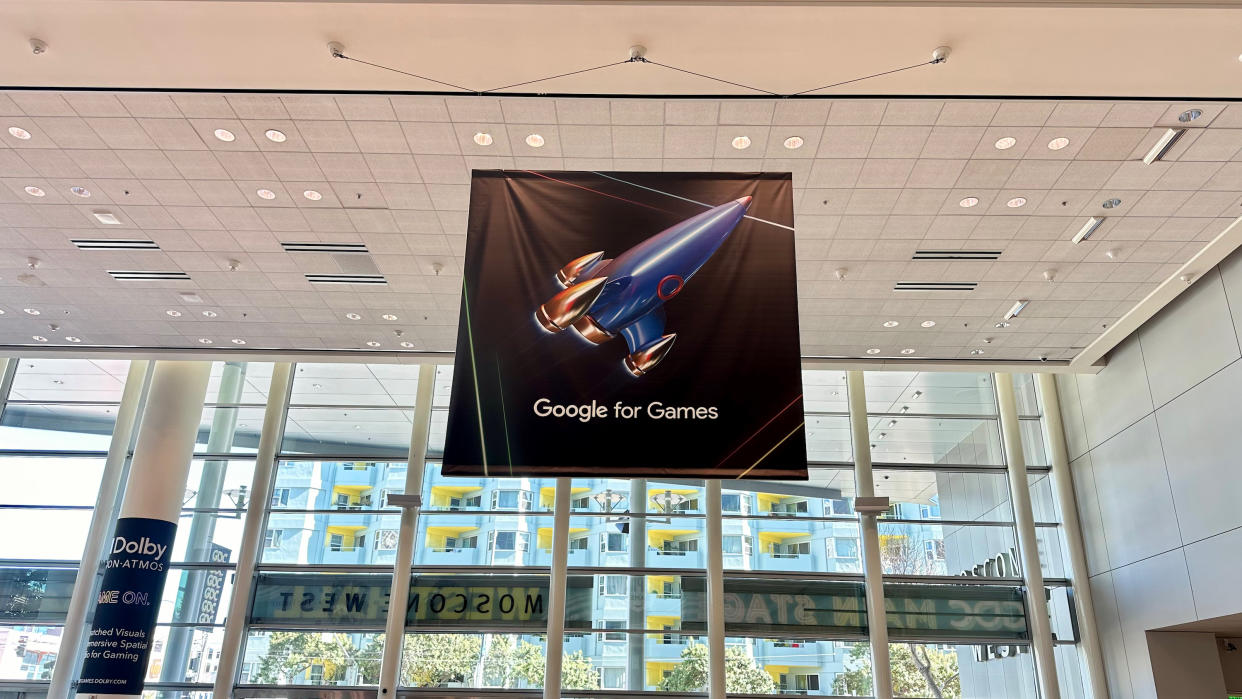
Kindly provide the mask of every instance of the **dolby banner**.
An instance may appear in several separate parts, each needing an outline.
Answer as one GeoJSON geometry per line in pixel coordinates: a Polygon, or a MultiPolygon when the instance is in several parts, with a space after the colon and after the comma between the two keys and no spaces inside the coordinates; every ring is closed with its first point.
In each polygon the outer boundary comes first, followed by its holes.
{"type": "Polygon", "coordinates": [[[806,479],[806,455],[799,344],[793,224],[792,178],[787,174],[477,171],[473,173],[460,319],[443,473],[458,476],[548,476],[806,479]]]}

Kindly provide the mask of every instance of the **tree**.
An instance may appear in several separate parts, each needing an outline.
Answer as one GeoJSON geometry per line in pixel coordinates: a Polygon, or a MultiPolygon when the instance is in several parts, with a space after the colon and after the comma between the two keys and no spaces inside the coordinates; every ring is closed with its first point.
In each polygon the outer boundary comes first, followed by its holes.
{"type": "Polygon", "coordinates": [[[274,632],[269,637],[268,649],[259,666],[254,680],[259,683],[295,683],[316,666],[323,667],[322,683],[329,684],[345,679],[346,670],[357,663],[358,651],[347,635],[291,632],[274,632]]]}
{"type": "Polygon", "coordinates": [[[482,645],[480,636],[461,634],[411,634],[405,636],[403,648],[402,677],[404,686],[425,687],[442,687],[452,683],[464,683],[471,679],[481,655],[482,645]]]}
{"type": "MultiPolygon", "coordinates": [[[[913,643],[890,644],[890,660],[894,694],[898,696],[929,696],[941,699],[960,699],[961,693],[956,652],[913,643]]],[[[845,662],[845,670],[837,675],[833,684],[833,693],[845,695],[868,695],[872,693],[872,668],[867,644],[858,643],[853,646],[845,662]]]]}
{"type": "MultiPolygon", "coordinates": [[[[539,646],[522,640],[513,654],[514,664],[514,677],[525,680],[531,687],[542,687],[544,683],[546,660],[543,650],[539,646]]],[[[561,687],[565,689],[586,690],[599,689],[599,676],[581,650],[563,656],[562,663],[561,687]]]]}
{"type": "MultiPolygon", "coordinates": [[[[726,670],[725,683],[727,692],[762,694],[776,693],[777,687],[771,676],[755,663],[754,659],[741,648],[730,646],[726,648],[725,661],[726,670]]],[[[663,691],[701,691],[706,689],[709,672],[708,650],[706,645],[690,642],[682,652],[681,661],[659,685],[663,691]]]]}

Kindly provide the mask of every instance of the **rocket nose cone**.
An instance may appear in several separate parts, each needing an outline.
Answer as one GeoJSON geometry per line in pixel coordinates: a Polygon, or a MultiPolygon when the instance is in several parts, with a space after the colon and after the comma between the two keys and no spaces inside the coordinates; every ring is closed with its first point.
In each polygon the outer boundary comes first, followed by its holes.
{"type": "Polygon", "coordinates": [[[752,200],[752,196],[745,196],[735,200],[735,202],[741,204],[744,208],[748,208],[752,200]]]}

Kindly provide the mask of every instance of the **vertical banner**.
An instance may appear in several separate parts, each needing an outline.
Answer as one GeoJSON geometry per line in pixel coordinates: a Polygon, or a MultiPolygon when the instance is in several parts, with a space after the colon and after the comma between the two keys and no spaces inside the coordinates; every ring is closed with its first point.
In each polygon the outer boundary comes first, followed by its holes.
{"type": "Polygon", "coordinates": [[[806,479],[806,460],[794,245],[791,174],[477,171],[473,173],[457,351],[443,468],[445,475],[493,476],[658,476],[704,478],[806,479]]]}
{"type": "Polygon", "coordinates": [[[81,694],[140,695],[151,649],[152,640],[176,531],[176,523],[155,519],[130,517],[118,519],[104,573],[77,691],[81,694]]]}

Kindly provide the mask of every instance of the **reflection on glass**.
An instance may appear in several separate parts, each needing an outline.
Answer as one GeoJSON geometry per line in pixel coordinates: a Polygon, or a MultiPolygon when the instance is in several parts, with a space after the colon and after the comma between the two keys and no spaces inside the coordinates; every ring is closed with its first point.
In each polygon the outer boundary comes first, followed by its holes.
{"type": "Polygon", "coordinates": [[[992,416],[998,414],[991,375],[983,373],[949,372],[881,372],[864,372],[864,381],[867,399],[868,413],[902,414],[992,416]]]}
{"type": "Polygon", "coordinates": [[[6,662],[0,662],[0,680],[50,680],[53,669],[57,661],[62,632],[61,626],[31,625],[17,625],[3,628],[6,633],[0,633],[0,658],[4,658],[6,662]],[[10,657],[18,662],[9,662],[10,657]]]}
{"type": "Polygon", "coordinates": [[[265,563],[291,563],[335,565],[391,565],[395,559],[400,516],[396,514],[381,514],[364,511],[341,513],[287,513],[276,510],[270,514],[264,536],[261,559],[265,563]]]}
{"type": "Polygon", "coordinates": [[[405,364],[298,363],[294,378],[290,405],[333,405],[407,407],[413,406],[417,389],[418,365],[405,364]]]}
{"type": "Polygon", "coordinates": [[[405,460],[408,456],[412,419],[412,410],[365,408],[289,408],[281,450],[285,454],[319,454],[346,455],[362,458],[391,459],[405,460]]]}
{"type": "MultiPolygon", "coordinates": [[[[541,634],[421,634],[407,633],[404,639],[400,684],[407,687],[481,687],[504,688],[542,688],[544,680],[546,638],[541,634]]],[[[570,653],[563,660],[562,686],[566,689],[595,689],[599,684],[592,684],[589,662],[582,655],[570,653]]]]}
{"type": "Polygon", "coordinates": [[[897,415],[869,418],[869,433],[874,463],[895,464],[909,463],[917,464],[1004,465],[998,420],[991,418],[912,417],[897,415]]]}
{"type": "MultiPolygon", "coordinates": [[[[103,458],[83,457],[0,457],[0,505],[57,505],[94,506],[104,465],[103,458]],[[55,483],[56,487],[48,487],[48,483],[55,483]]],[[[5,556],[4,545],[0,543],[0,557],[5,556]]]]}
{"type": "Polygon", "coordinates": [[[958,471],[906,471],[894,469],[876,469],[875,474],[876,495],[890,497],[890,507],[886,517],[910,520],[961,520],[991,522],[1012,522],[1007,474],[1000,472],[958,471]]]}
{"type": "Polygon", "coordinates": [[[87,401],[119,403],[129,368],[128,360],[33,358],[19,359],[9,399],[17,401],[59,402],[68,401],[87,401]]]}
{"type": "Polygon", "coordinates": [[[36,404],[9,403],[0,415],[0,448],[7,450],[51,451],[89,451],[106,452],[109,447],[117,410],[115,406],[36,404]]]}
{"type": "Polygon", "coordinates": [[[290,685],[378,685],[379,668],[383,646],[383,634],[362,633],[277,631],[252,631],[247,640],[242,664],[240,683],[290,685]]]}

